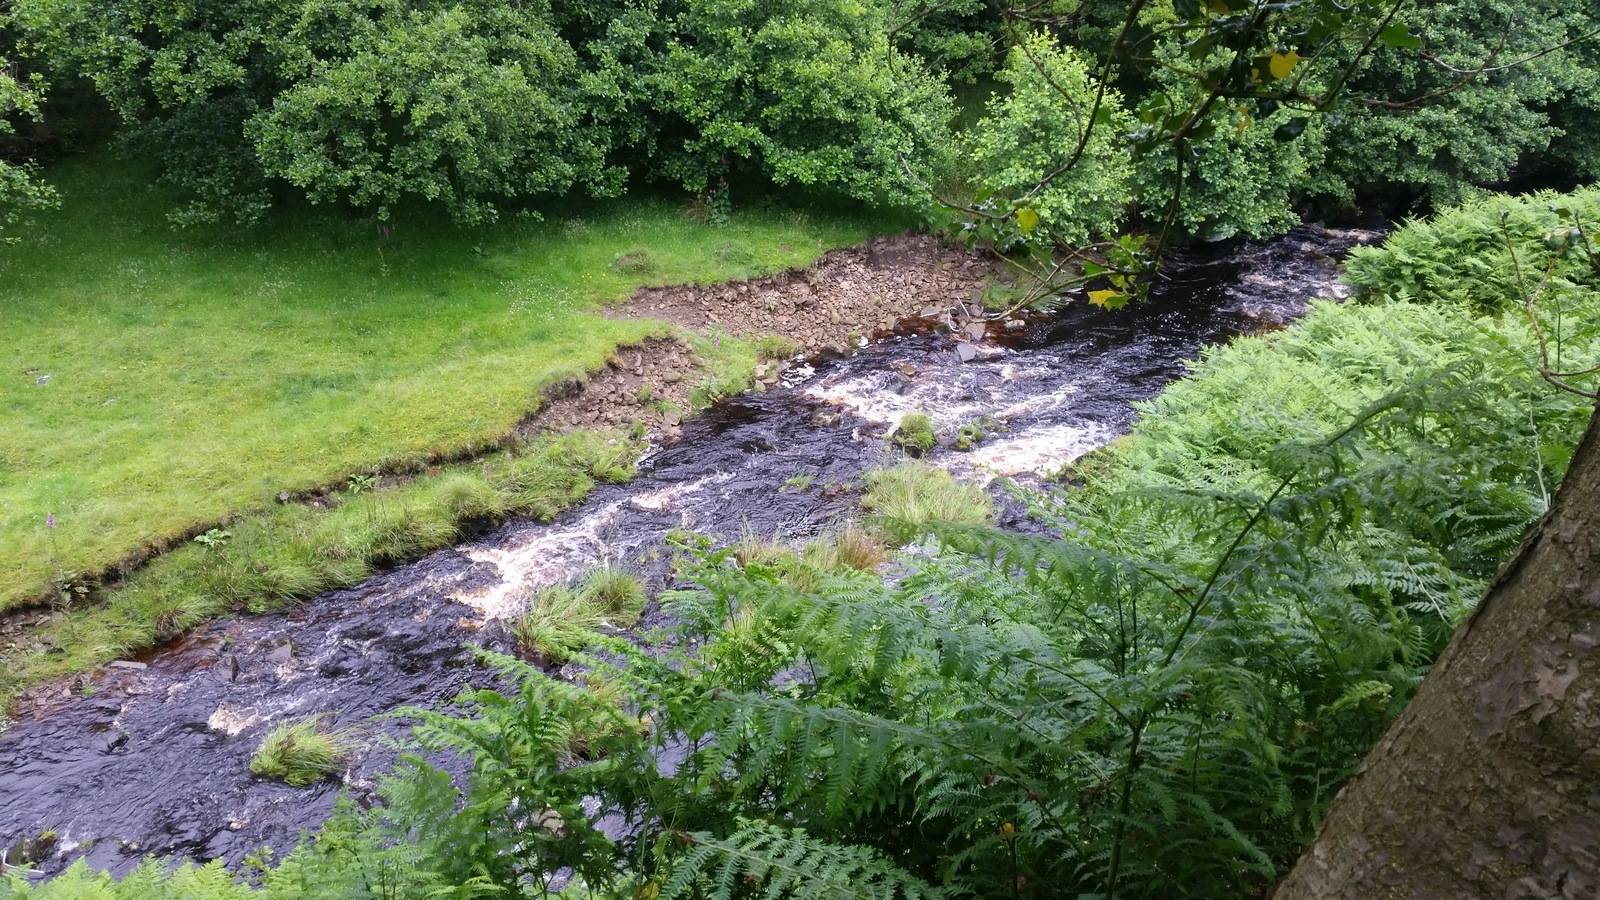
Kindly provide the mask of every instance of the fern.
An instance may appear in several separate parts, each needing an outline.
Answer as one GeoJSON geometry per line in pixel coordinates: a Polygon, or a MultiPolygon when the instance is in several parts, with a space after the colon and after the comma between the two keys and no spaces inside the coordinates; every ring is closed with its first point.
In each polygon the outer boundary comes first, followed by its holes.
{"type": "Polygon", "coordinates": [[[862,847],[831,844],[811,837],[803,829],[786,829],[763,821],[740,820],[736,832],[724,839],[705,832],[680,832],[664,837],[664,843],[681,842],[688,850],[672,862],[671,875],[660,888],[660,895],[668,900],[686,895],[703,896],[702,891],[716,897],[761,897],[765,900],[835,898],[859,898],[865,900],[932,900],[946,896],[946,892],[926,883],[862,847]]]}

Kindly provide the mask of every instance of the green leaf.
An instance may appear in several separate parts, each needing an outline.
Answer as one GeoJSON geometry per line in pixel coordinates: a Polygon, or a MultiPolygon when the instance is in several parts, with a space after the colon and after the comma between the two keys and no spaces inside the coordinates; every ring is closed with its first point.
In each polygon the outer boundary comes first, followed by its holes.
{"type": "Polygon", "coordinates": [[[1038,213],[1029,208],[1024,208],[1017,211],[1017,221],[1020,228],[1024,234],[1029,234],[1038,226],[1040,219],[1038,213]]]}
{"type": "Polygon", "coordinates": [[[1420,36],[1412,32],[1408,27],[1401,23],[1395,22],[1386,27],[1380,34],[1380,39],[1387,45],[1391,47],[1409,49],[1417,49],[1421,47],[1423,42],[1420,36]]]}

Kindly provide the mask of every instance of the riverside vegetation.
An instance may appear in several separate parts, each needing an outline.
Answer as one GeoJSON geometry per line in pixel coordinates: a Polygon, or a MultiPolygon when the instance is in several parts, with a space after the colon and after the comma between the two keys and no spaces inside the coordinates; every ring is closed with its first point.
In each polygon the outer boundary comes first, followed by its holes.
{"type": "MultiPolygon", "coordinates": [[[[597,367],[609,349],[663,326],[602,320],[582,311],[642,284],[726,278],[807,263],[818,250],[921,219],[1024,257],[1067,239],[1116,252],[1045,288],[1078,287],[1099,303],[1125,302],[1143,251],[1101,238],[1124,224],[1205,238],[1281,232],[1304,209],[1350,209],[1372,195],[1426,203],[1460,198],[1523,167],[1592,178],[1598,158],[1582,139],[1600,109],[1593,15],[1579,5],[1471,0],[1379,10],[1368,4],[1067,3],[1019,21],[1007,7],[960,0],[912,10],[884,2],[683,0],[593,4],[391,3],[228,7],[136,0],[104,8],[26,0],[0,22],[0,48],[17,73],[0,80],[8,155],[0,164],[6,213],[4,433],[0,433],[0,609],[88,598],[107,576],[276,498],[483,450],[504,438],[549,384],[597,367]],[[773,195],[840,211],[805,218],[768,203],[773,195]],[[683,220],[677,203],[650,200],[667,186],[694,195],[683,220]],[[929,209],[928,187],[953,205],[929,209]]],[[[140,645],[103,643],[100,660],[140,645]]]]}
{"type": "Polygon", "coordinates": [[[1600,24],[1583,4],[1458,0],[1426,4],[1159,0],[1028,4],[732,0],[214,4],[17,0],[0,21],[5,334],[0,509],[0,610],[47,598],[66,608],[42,644],[7,662],[5,688],[81,668],[233,608],[267,609],[451,539],[462,525],[516,511],[548,515],[600,478],[624,477],[628,435],[550,437],[378,495],[376,477],[496,448],[549,384],[596,367],[615,344],[662,332],[663,324],[603,320],[582,310],[645,282],[721,278],[805,262],[817,250],[917,218],[1010,259],[1020,306],[1076,297],[1111,308],[1137,298],[1153,258],[1176,240],[1278,234],[1306,211],[1463,206],[1405,228],[1349,265],[1360,304],[1318,307],[1299,327],[1206,353],[1192,378],[1147,406],[1136,433],[1074,469],[1081,486],[1030,498],[1053,539],[995,533],[980,500],[947,516],[916,492],[928,474],[911,464],[876,476],[877,528],[930,541],[885,576],[813,554],[749,556],[685,535],[683,575],[701,587],[662,598],[678,632],[648,649],[581,632],[593,610],[551,604],[560,647],[590,682],[570,685],[509,657],[488,659],[512,687],[467,693],[452,713],[415,709],[418,747],[383,785],[380,809],[347,808],[288,854],[238,873],[152,861],[120,883],[79,868],[41,887],[9,875],[1,892],[48,896],[493,896],[576,888],[621,897],[1260,894],[1311,835],[1325,804],[1408,697],[1483,584],[1549,502],[1590,408],[1578,394],[1597,361],[1593,191],[1519,199],[1482,193],[1522,172],[1578,182],[1600,175],[1600,24]],[[194,534],[118,590],[95,593],[99,573],[194,534]],[[323,486],[341,494],[324,508],[274,505],[272,497],[323,486]],[[782,204],[747,203],[773,194],[846,212],[797,218],[782,204]],[[471,758],[471,775],[455,782],[428,761],[446,750],[471,758]],[[671,185],[692,202],[650,200],[671,185]]]}
{"type": "Polygon", "coordinates": [[[1527,311],[1483,279],[1446,297],[1429,284],[1517,258],[1554,273],[1533,314],[1572,370],[1600,365],[1600,266],[1582,250],[1557,259],[1550,243],[1578,239],[1562,222],[1600,214],[1600,192],[1496,198],[1399,229],[1384,247],[1358,251],[1348,266],[1357,301],[1319,305],[1296,327],[1206,351],[1189,377],[1146,405],[1133,433],[1068,472],[1077,485],[1030,496],[1055,537],[1026,537],[950,522],[924,527],[931,541],[890,579],[873,568],[829,567],[793,577],[809,558],[682,539],[684,573],[700,587],[662,598],[678,623],[655,650],[591,634],[580,659],[598,691],[556,679],[511,657],[486,657],[515,687],[462,694],[457,713],[412,709],[419,750],[466,754],[472,773],[456,782],[416,752],[381,787],[383,808],[347,808],[280,861],[242,874],[152,861],[118,885],[81,867],[37,889],[15,876],[8,890],[23,897],[136,896],[139,890],[189,890],[196,896],[397,896],[515,896],[566,885],[608,896],[764,896],[1129,895],[1248,896],[1266,887],[1311,835],[1321,811],[1405,701],[1489,577],[1546,507],[1590,411],[1585,400],[1542,379],[1527,311]]]}

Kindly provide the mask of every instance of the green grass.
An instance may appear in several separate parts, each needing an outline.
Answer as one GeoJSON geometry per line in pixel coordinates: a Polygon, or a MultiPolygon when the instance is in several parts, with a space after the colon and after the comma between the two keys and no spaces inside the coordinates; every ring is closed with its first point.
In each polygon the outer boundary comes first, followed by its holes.
{"type": "Polygon", "coordinates": [[[512,630],[523,650],[555,662],[565,661],[589,642],[589,635],[600,626],[626,627],[635,623],[644,609],[646,598],[643,582],[637,574],[617,568],[602,567],[590,571],[576,587],[556,586],[543,589],[530,597],[527,608],[512,624],[512,630]]]}
{"type": "MultiPolygon", "coordinates": [[[[98,573],[122,561],[172,544],[193,527],[265,507],[277,493],[342,482],[354,471],[405,466],[490,445],[539,403],[543,386],[599,366],[614,345],[663,330],[659,323],[605,320],[593,308],[625,297],[641,283],[709,282],[809,264],[823,248],[852,243],[904,223],[882,218],[770,208],[738,211],[729,227],[711,228],[685,220],[674,202],[641,198],[575,207],[544,222],[518,220],[488,229],[461,230],[431,211],[401,214],[389,239],[354,214],[314,208],[285,212],[260,229],[175,232],[163,219],[174,199],[150,187],[146,168],[98,154],[52,167],[47,173],[64,195],[61,212],[38,216],[16,247],[0,250],[0,611],[37,599],[61,573],[98,573]]],[[[754,352],[725,339],[714,364],[742,364],[754,352]]]]}
{"type": "Polygon", "coordinates": [[[895,429],[892,438],[895,443],[908,453],[919,456],[933,449],[938,442],[933,421],[928,413],[921,411],[912,411],[903,415],[895,429]]]}
{"type": "Polygon", "coordinates": [[[865,477],[867,489],[863,497],[863,507],[874,514],[870,521],[890,540],[898,544],[904,544],[914,539],[924,525],[934,522],[947,522],[985,524],[993,521],[995,510],[992,498],[981,489],[958,481],[948,472],[917,461],[907,460],[893,466],[868,472],[865,477]]]}
{"type": "Polygon", "coordinates": [[[259,776],[283,781],[292,786],[303,787],[336,775],[358,746],[355,732],[350,729],[337,729],[328,727],[325,714],[316,714],[300,721],[280,723],[266,735],[249,763],[251,772],[259,776]]]}

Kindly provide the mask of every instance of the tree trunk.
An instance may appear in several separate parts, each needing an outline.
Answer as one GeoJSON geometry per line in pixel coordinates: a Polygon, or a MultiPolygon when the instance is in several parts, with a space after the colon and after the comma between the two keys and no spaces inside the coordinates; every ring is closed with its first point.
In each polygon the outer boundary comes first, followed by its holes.
{"type": "Polygon", "coordinates": [[[1275,893],[1277,898],[1600,898],[1600,418],[1595,414],[1551,508],[1499,573],[1474,613],[1460,627],[1416,695],[1332,804],[1316,839],[1275,893]]]}

